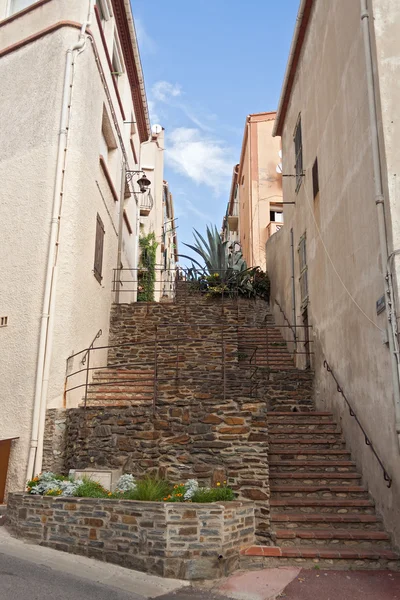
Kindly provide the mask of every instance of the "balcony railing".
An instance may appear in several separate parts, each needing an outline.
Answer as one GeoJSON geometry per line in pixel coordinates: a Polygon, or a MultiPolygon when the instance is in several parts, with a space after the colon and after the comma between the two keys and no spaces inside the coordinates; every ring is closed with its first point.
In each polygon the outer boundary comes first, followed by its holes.
{"type": "Polygon", "coordinates": [[[232,209],[228,214],[228,222],[230,231],[234,232],[238,231],[239,221],[239,215],[238,202],[234,202],[232,208],[232,209]]]}
{"type": "Polygon", "coordinates": [[[139,201],[140,215],[143,216],[148,216],[151,211],[153,207],[154,201],[152,196],[150,192],[147,193],[149,194],[140,194],[139,197],[139,201]]]}
{"type": "Polygon", "coordinates": [[[270,222],[267,226],[267,239],[268,239],[275,233],[281,229],[283,225],[283,222],[270,222]]]}

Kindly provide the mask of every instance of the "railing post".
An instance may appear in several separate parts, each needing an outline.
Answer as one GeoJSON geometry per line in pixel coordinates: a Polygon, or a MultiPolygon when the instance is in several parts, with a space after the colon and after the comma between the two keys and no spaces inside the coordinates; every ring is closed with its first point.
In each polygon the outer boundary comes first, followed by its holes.
{"type": "Polygon", "coordinates": [[[179,340],[178,327],[176,326],[176,369],[176,379],[178,382],[179,376],[179,340]]]}
{"type": "Polygon", "coordinates": [[[154,356],[154,382],[153,403],[153,414],[155,414],[156,405],[157,399],[157,388],[158,366],[158,356],[157,358],[158,350],[158,329],[156,324],[155,326],[155,335],[154,356]]]}
{"type": "Polygon", "coordinates": [[[87,361],[86,374],[85,391],[84,408],[86,409],[87,402],[88,384],[89,377],[90,357],[90,347],[89,347],[87,355],[87,361]]]}

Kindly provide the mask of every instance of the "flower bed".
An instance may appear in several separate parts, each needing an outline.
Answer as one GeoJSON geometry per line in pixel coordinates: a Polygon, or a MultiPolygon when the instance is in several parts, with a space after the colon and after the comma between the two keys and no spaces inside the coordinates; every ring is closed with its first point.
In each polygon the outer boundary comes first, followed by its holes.
{"type": "Polygon", "coordinates": [[[121,476],[113,492],[103,487],[100,483],[88,478],[75,479],[49,472],[45,472],[27,482],[27,492],[32,495],[80,497],[104,497],[121,499],[151,501],[178,502],[207,502],[230,501],[236,499],[233,490],[226,485],[227,481],[217,483],[215,487],[200,487],[198,481],[190,478],[187,482],[174,485],[168,481],[155,477],[149,476],[136,480],[132,474],[125,474],[121,476]]]}
{"type": "Polygon", "coordinates": [[[162,576],[192,580],[214,578],[227,575],[238,567],[240,550],[254,543],[255,524],[253,503],[236,501],[212,503],[163,502],[149,502],[107,497],[71,497],[22,493],[9,494],[7,513],[7,525],[13,535],[41,545],[94,558],[162,576]]]}

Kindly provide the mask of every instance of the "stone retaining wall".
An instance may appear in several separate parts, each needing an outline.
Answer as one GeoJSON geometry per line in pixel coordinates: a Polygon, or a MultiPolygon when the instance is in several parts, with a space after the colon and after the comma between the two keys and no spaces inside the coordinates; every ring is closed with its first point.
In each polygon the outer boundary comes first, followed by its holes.
{"type": "Polygon", "coordinates": [[[269,537],[269,493],[268,442],[265,403],[249,399],[219,400],[209,393],[190,401],[186,396],[176,397],[169,403],[159,403],[154,414],[152,406],[110,407],[94,407],[67,410],[66,469],[80,469],[90,467],[122,468],[126,472],[139,476],[153,470],[177,483],[194,477],[207,486],[226,480],[239,495],[240,500],[256,501],[257,535],[269,537]]]}
{"type": "Polygon", "coordinates": [[[13,535],[41,545],[72,553],[90,557],[161,576],[184,579],[209,579],[224,576],[238,568],[240,550],[254,544],[254,505],[249,502],[235,502],[204,504],[143,502],[107,499],[51,497],[34,496],[23,493],[9,494],[7,513],[7,525],[13,535]]]}

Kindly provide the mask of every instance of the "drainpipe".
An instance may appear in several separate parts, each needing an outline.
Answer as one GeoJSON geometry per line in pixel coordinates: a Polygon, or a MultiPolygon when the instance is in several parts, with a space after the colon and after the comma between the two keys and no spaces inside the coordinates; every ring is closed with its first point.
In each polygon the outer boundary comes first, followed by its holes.
{"type": "MultiPolygon", "coordinates": [[[[390,298],[390,291],[388,265],[389,256],[387,235],[385,222],[384,201],[379,142],[378,126],[374,77],[370,30],[369,25],[370,16],[368,8],[368,0],[361,0],[361,16],[366,64],[366,68],[371,137],[375,191],[375,201],[377,209],[378,222],[382,267],[385,285],[386,298],[390,298]]],[[[391,359],[396,427],[398,442],[400,448],[400,378],[398,353],[396,352],[397,340],[395,329],[396,325],[396,319],[391,310],[387,310],[389,325],[387,330],[391,359]]]]}
{"type": "Polygon", "coordinates": [[[116,273],[117,277],[115,302],[119,305],[120,295],[120,280],[122,276],[122,272],[120,270],[121,264],[122,248],[123,226],[124,203],[125,197],[126,173],[126,166],[123,160],[122,165],[121,181],[120,204],[119,220],[118,237],[117,264],[117,269],[116,273]]]}
{"type": "Polygon", "coordinates": [[[62,102],[61,106],[60,127],[58,144],[52,214],[50,232],[43,303],[39,339],[35,390],[31,436],[26,479],[30,479],[35,473],[39,473],[42,467],[43,443],[48,383],[50,367],[54,320],[55,295],[57,275],[57,262],[62,200],[64,191],[66,156],[68,137],[68,130],[71,106],[70,105],[73,81],[73,68],[74,52],[83,50],[86,42],[85,31],[90,25],[94,7],[94,0],[90,0],[87,19],[82,25],[78,42],[67,50],[66,56],[62,102]]]}
{"type": "Polygon", "coordinates": [[[292,295],[292,319],[294,330],[293,334],[294,336],[294,350],[297,354],[297,350],[296,315],[296,304],[295,281],[295,271],[294,248],[294,240],[293,227],[290,231],[291,251],[291,273],[292,295]]]}

